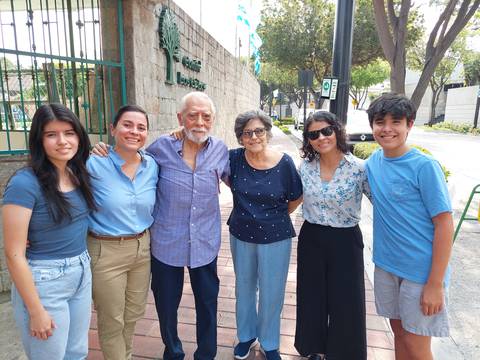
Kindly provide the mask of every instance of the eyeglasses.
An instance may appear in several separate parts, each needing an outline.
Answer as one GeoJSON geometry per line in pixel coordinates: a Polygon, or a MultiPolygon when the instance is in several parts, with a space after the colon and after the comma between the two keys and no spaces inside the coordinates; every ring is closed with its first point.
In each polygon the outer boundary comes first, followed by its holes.
{"type": "Polygon", "coordinates": [[[262,137],[265,134],[266,130],[265,128],[257,128],[253,130],[246,130],[242,132],[242,136],[245,137],[252,138],[254,133],[258,139],[258,137],[262,137]]]}
{"type": "Polygon", "coordinates": [[[315,140],[319,138],[320,134],[321,134],[326,137],[327,137],[331,136],[334,132],[334,127],[331,125],[324,128],[317,130],[312,131],[308,131],[306,134],[306,137],[311,140],[315,140]]]}

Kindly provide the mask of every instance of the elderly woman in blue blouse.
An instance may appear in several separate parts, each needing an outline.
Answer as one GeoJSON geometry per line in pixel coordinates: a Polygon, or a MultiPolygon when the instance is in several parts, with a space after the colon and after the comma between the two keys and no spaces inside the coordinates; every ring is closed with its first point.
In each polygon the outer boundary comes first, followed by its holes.
{"type": "Polygon", "coordinates": [[[234,350],[235,359],[246,359],[251,349],[259,342],[266,359],[279,359],[280,316],[282,310],[291,250],[291,239],[295,234],[289,215],[301,203],[302,189],[301,182],[293,161],[288,155],[276,151],[268,146],[271,135],[272,121],[263,111],[248,111],[237,116],[235,123],[235,133],[238,140],[243,147],[230,151],[230,185],[233,196],[233,209],[228,221],[230,233],[230,241],[236,279],[236,312],[237,334],[239,341],[234,350]],[[259,293],[257,310],[257,288],[259,293]]]}
{"type": "Polygon", "coordinates": [[[92,177],[94,197],[99,210],[92,213],[89,219],[88,249],[92,259],[93,289],[93,298],[97,313],[98,331],[101,349],[105,360],[131,360],[133,331],[136,323],[144,313],[150,280],[150,237],[148,229],[153,223],[153,211],[159,170],[156,161],[142,150],[147,138],[148,128],[148,117],[144,110],[134,105],[127,105],[119,109],[114,119],[111,129],[115,144],[106,157],[91,156],[86,165],[92,177]]]}
{"type": "Polygon", "coordinates": [[[366,346],[363,241],[359,225],[362,194],[370,195],[363,163],[348,152],[344,128],[332,113],[325,111],[317,111],[309,117],[304,125],[302,155],[304,159],[299,170],[302,181],[304,194],[303,215],[305,220],[299,235],[297,262],[297,319],[295,339],[295,347],[302,356],[308,356],[310,360],[328,359],[345,360],[363,360],[367,359],[366,346]]]}

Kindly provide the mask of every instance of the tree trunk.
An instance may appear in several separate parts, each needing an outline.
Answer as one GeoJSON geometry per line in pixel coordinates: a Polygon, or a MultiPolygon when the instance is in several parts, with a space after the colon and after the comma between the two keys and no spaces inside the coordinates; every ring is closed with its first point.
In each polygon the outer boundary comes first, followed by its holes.
{"type": "Polygon", "coordinates": [[[430,61],[426,63],[422,71],[419,79],[417,85],[414,90],[411,97],[411,101],[413,102],[417,109],[420,105],[423,97],[429,84],[429,82],[434,72],[436,67],[443,57],[444,53],[432,57],[430,61]]]}
{"type": "Polygon", "coordinates": [[[432,126],[434,122],[435,116],[435,110],[437,102],[436,101],[436,92],[434,88],[432,86],[431,88],[432,92],[432,96],[430,106],[430,118],[428,124],[430,126],[432,126]]]}
{"type": "Polygon", "coordinates": [[[405,84],[406,70],[405,61],[397,61],[391,66],[390,81],[390,87],[392,92],[399,94],[405,94],[405,84]]]}

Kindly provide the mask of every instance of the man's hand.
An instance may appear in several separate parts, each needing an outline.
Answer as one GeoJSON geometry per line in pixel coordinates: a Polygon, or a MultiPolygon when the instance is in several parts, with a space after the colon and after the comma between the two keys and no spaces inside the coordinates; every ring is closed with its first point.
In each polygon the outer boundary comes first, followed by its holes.
{"type": "Polygon", "coordinates": [[[92,149],[92,154],[99,156],[104,157],[108,156],[109,149],[109,145],[106,144],[102,142],[98,142],[100,143],[95,144],[93,148],[92,149]]]}
{"type": "Polygon", "coordinates": [[[46,310],[43,307],[38,313],[30,315],[30,332],[31,336],[38,338],[40,340],[46,340],[53,335],[53,331],[56,327],[55,323],[46,310]]]}
{"type": "Polygon", "coordinates": [[[177,140],[183,140],[185,137],[184,131],[184,127],[182,126],[174,130],[170,133],[170,136],[174,137],[177,140]]]}
{"type": "Polygon", "coordinates": [[[434,315],[438,313],[442,310],[444,305],[443,302],[444,296],[444,292],[442,284],[434,285],[427,282],[424,286],[421,297],[420,304],[422,311],[425,316],[429,316],[434,315]]]}

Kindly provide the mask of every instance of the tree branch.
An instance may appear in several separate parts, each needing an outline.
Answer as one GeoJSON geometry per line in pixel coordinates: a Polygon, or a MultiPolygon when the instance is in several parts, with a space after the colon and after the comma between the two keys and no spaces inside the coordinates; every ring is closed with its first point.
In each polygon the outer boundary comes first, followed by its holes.
{"type": "Polygon", "coordinates": [[[395,47],[394,42],[391,31],[389,25],[385,8],[384,0],[372,0],[373,5],[374,9],[375,18],[375,22],[380,43],[384,52],[386,58],[388,62],[392,65],[394,64],[395,51],[395,47]]]}

